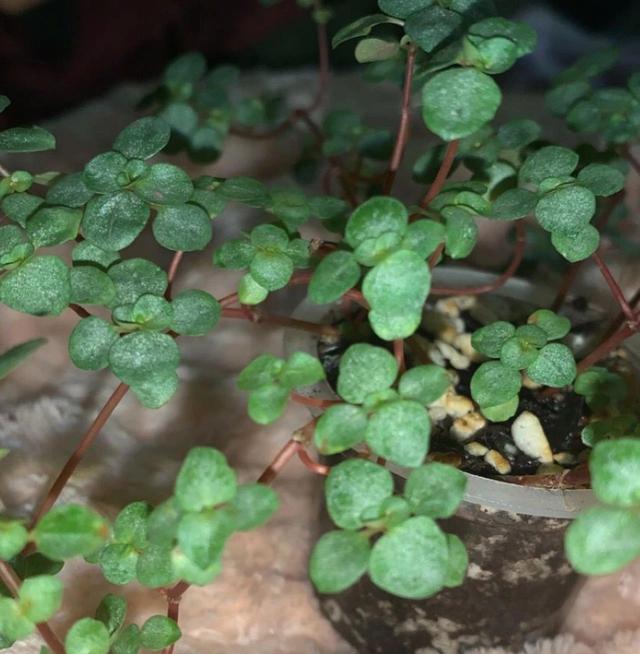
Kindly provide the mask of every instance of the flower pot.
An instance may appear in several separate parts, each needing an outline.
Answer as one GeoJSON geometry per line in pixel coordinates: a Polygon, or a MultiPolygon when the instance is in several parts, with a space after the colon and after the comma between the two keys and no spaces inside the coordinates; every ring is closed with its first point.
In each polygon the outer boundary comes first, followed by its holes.
{"type": "MultiPolygon", "coordinates": [[[[467,547],[470,561],[467,578],[462,586],[445,590],[426,600],[407,600],[392,596],[379,589],[365,576],[356,584],[338,595],[319,595],[320,607],[339,633],[362,654],[386,653],[403,654],[463,654],[479,647],[503,647],[519,651],[524,643],[557,632],[563,616],[563,610],[579,585],[579,576],[573,572],[564,555],[563,538],[568,523],[580,510],[596,503],[591,490],[556,490],[523,486],[468,474],[468,485],[464,500],[455,516],[441,522],[443,529],[459,536],[467,547]]],[[[436,268],[434,283],[458,286],[482,284],[492,280],[493,275],[457,268],[436,268]]],[[[513,279],[494,294],[506,298],[525,299],[540,306],[549,306],[549,298],[545,292],[520,279],[513,279]]],[[[317,355],[317,342],[312,335],[291,330],[286,333],[286,349],[290,352],[301,350],[317,355]]],[[[317,321],[326,320],[327,308],[304,302],[294,317],[317,321]]],[[[336,397],[328,383],[313,388],[309,393],[316,397],[336,397]]],[[[325,511],[318,521],[318,536],[334,527],[325,511]]],[[[390,465],[398,483],[409,472],[390,465]]]]}

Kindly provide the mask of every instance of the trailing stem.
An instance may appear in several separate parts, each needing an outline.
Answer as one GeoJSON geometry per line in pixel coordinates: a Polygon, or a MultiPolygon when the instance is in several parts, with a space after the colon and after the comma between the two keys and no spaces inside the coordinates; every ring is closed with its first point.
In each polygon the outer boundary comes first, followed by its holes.
{"type": "MultiPolygon", "coordinates": [[[[0,580],[7,588],[14,598],[18,598],[21,582],[15,572],[7,562],[0,560],[0,580]]],[[[65,650],[63,645],[51,628],[47,622],[36,624],[37,629],[50,650],[55,654],[65,654],[65,650]]]]}
{"type": "Polygon", "coordinates": [[[627,301],[618,283],[599,253],[600,252],[595,252],[592,256],[606,281],[612,294],[621,308],[622,312],[626,317],[629,322],[633,324],[637,323],[637,319],[633,310],[627,301]]]}
{"type": "Polygon", "coordinates": [[[384,189],[384,194],[390,194],[394,181],[401,164],[409,137],[410,129],[410,108],[412,85],[415,64],[416,52],[415,46],[411,44],[407,51],[400,120],[397,136],[385,182],[384,189]]]}
{"type": "Polygon", "coordinates": [[[323,337],[330,337],[337,338],[339,335],[339,331],[331,325],[326,325],[290,318],[286,316],[272,315],[263,313],[251,308],[233,308],[227,307],[222,310],[222,316],[227,318],[248,320],[257,324],[268,324],[292,328],[301,330],[316,334],[323,337]]]}
{"type": "Polygon", "coordinates": [[[607,338],[590,354],[580,361],[577,367],[577,373],[583,372],[598,362],[605,358],[614,350],[637,331],[637,323],[633,327],[627,323],[607,338]]]}
{"type": "Polygon", "coordinates": [[[526,244],[526,230],[523,219],[515,222],[516,238],[515,245],[511,261],[503,273],[493,281],[489,283],[477,286],[460,288],[452,287],[433,287],[430,292],[432,295],[479,295],[491,292],[503,286],[516,272],[522,261],[526,244]]]}
{"type": "Polygon", "coordinates": [[[450,172],[456,156],[460,140],[456,139],[449,142],[446,148],[442,163],[433,182],[419,204],[421,208],[426,208],[430,203],[440,192],[450,172]]]}

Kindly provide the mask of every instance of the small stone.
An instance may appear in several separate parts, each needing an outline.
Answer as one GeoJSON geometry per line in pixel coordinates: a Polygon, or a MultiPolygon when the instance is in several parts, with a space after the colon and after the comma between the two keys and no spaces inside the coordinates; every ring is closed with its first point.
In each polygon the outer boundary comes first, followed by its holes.
{"type": "Polygon", "coordinates": [[[542,386],[542,385],[535,382],[530,379],[526,373],[525,372],[522,376],[522,383],[524,387],[530,390],[536,390],[543,387],[542,386]]]}
{"type": "Polygon", "coordinates": [[[433,406],[428,408],[429,418],[430,416],[431,421],[437,423],[442,421],[448,416],[446,409],[442,406],[433,406]]]}
{"type": "Polygon", "coordinates": [[[430,358],[433,363],[442,367],[446,367],[447,363],[445,358],[442,354],[440,350],[434,345],[429,345],[427,352],[430,358]]]}
{"type": "Polygon", "coordinates": [[[483,456],[490,450],[486,446],[481,443],[476,441],[471,442],[466,444],[464,449],[472,456],[483,456]]]}
{"type": "Polygon", "coordinates": [[[471,362],[469,358],[461,353],[451,345],[440,340],[436,340],[435,344],[445,358],[448,359],[453,367],[459,370],[465,370],[469,368],[471,362]]]}
{"type": "Polygon", "coordinates": [[[432,409],[440,408],[444,409],[446,415],[456,418],[464,416],[473,411],[474,411],[475,407],[471,399],[465,396],[459,395],[450,390],[433,403],[429,405],[429,412],[432,409]]]}
{"type": "Polygon", "coordinates": [[[512,424],[511,431],[514,442],[519,449],[530,457],[537,459],[542,463],[553,463],[553,454],[546,435],[538,418],[532,413],[528,411],[523,411],[512,424]]]}
{"type": "Polygon", "coordinates": [[[486,425],[486,420],[480,413],[473,411],[455,419],[451,427],[450,432],[460,443],[468,440],[481,429],[486,425]]]}
{"type": "Polygon", "coordinates": [[[501,453],[496,450],[490,450],[484,455],[484,460],[496,470],[499,474],[504,475],[508,474],[511,470],[511,466],[509,462],[501,453]]]}
{"type": "Polygon", "coordinates": [[[553,475],[561,473],[565,471],[563,467],[554,463],[545,463],[537,467],[536,474],[541,475],[553,475]]]}
{"type": "Polygon", "coordinates": [[[517,455],[518,451],[518,449],[511,443],[504,443],[504,448],[507,454],[513,456],[517,455]]]}
{"type": "Polygon", "coordinates": [[[569,452],[559,452],[553,455],[554,461],[559,464],[564,466],[569,465],[573,465],[576,461],[575,455],[569,452]]]}
{"type": "Polygon", "coordinates": [[[479,361],[483,359],[483,356],[472,346],[470,333],[462,333],[457,335],[452,344],[456,348],[464,355],[472,361],[479,361]]]}
{"type": "Polygon", "coordinates": [[[450,298],[445,298],[437,301],[435,305],[435,310],[451,318],[455,318],[459,317],[460,313],[460,308],[456,297],[452,297],[450,298]]]}

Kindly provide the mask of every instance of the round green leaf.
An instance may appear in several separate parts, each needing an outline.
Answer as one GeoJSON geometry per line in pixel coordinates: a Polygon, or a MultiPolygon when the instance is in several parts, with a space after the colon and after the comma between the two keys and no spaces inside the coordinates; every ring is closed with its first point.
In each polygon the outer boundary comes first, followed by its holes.
{"type": "Polygon", "coordinates": [[[175,581],[177,576],[172,564],[172,549],[170,545],[158,545],[151,543],[141,552],[138,558],[136,573],[138,581],[143,585],[149,588],[157,588],[169,586],[175,581]]]}
{"type": "Polygon", "coordinates": [[[416,11],[426,8],[433,4],[433,0],[378,0],[378,5],[381,11],[391,16],[404,19],[416,11]]]}
{"type": "Polygon", "coordinates": [[[90,618],[82,618],[75,623],[68,632],[65,638],[65,648],[66,654],[107,654],[109,650],[109,634],[105,625],[97,620],[90,618]]]}
{"type": "Polygon", "coordinates": [[[501,92],[496,83],[487,75],[473,68],[455,68],[435,74],[424,86],[422,93],[422,112],[424,121],[430,130],[445,140],[449,141],[470,135],[493,118],[501,101],[501,92]]]}
{"type": "Polygon", "coordinates": [[[85,240],[74,247],[72,254],[72,259],[74,264],[91,264],[104,270],[108,269],[111,265],[119,261],[120,257],[118,252],[105,250],[96,246],[89,241],[85,240]]]}
{"type": "Polygon", "coordinates": [[[156,117],[146,117],[135,121],[122,130],[114,142],[113,148],[129,159],[147,159],[156,154],[166,146],[170,137],[170,126],[163,120],[156,117]]]}
{"type": "Polygon", "coordinates": [[[496,321],[477,330],[472,335],[471,342],[474,349],[481,353],[493,358],[499,358],[503,345],[516,333],[516,328],[510,323],[503,321],[496,321]]]}
{"type": "Polygon", "coordinates": [[[469,557],[466,549],[460,538],[454,534],[446,534],[449,552],[449,560],[447,568],[447,573],[444,585],[450,588],[462,585],[466,576],[469,561],[469,557]]]}
{"type": "Polygon", "coordinates": [[[471,382],[471,393],[474,400],[482,407],[496,407],[512,400],[519,393],[521,386],[521,376],[519,372],[496,361],[482,363],[473,376],[471,382]]]}
{"type": "Polygon", "coordinates": [[[131,244],[143,230],[149,217],[150,212],[148,206],[135,195],[126,190],[117,193],[93,198],[87,205],[82,223],[82,232],[87,239],[103,249],[115,251],[121,250],[131,244]]]}
{"type": "Polygon", "coordinates": [[[257,389],[250,394],[248,405],[248,411],[250,418],[259,424],[270,424],[281,417],[286,407],[289,397],[290,389],[278,384],[268,384],[257,389]]]}
{"type": "Polygon", "coordinates": [[[257,283],[267,290],[272,291],[282,288],[288,283],[293,273],[294,267],[293,263],[290,257],[283,253],[275,250],[270,252],[264,251],[258,251],[250,263],[250,271],[253,278],[257,283]]]}
{"type": "Polygon", "coordinates": [[[117,340],[109,351],[109,364],[114,374],[126,384],[135,385],[144,383],[149,375],[156,373],[169,373],[175,371],[178,365],[180,357],[178,347],[173,339],[166,334],[145,331],[129,334],[117,340]]]}
{"type": "Polygon", "coordinates": [[[379,507],[384,500],[393,494],[393,480],[390,472],[384,468],[368,460],[355,458],[343,462],[332,467],[325,484],[325,495],[329,514],[336,525],[345,529],[358,529],[365,524],[361,517],[365,511],[379,507]]]}
{"type": "Polygon", "coordinates": [[[359,41],[355,50],[355,59],[360,63],[367,63],[386,60],[395,56],[399,50],[399,44],[397,41],[378,38],[367,38],[359,41]]]}
{"type": "Polygon", "coordinates": [[[62,176],[56,180],[48,190],[46,196],[47,204],[52,205],[61,205],[67,207],[78,208],[83,206],[90,200],[93,195],[93,191],[88,188],[84,182],[82,173],[75,173],[62,176]]]}
{"type": "Polygon", "coordinates": [[[238,531],[249,531],[262,525],[279,509],[279,497],[272,488],[256,483],[238,486],[236,496],[226,505],[225,510],[233,521],[233,530],[238,531]]]}
{"type": "Polygon", "coordinates": [[[514,336],[507,340],[501,348],[500,361],[507,367],[517,370],[522,370],[534,362],[538,356],[538,349],[520,337],[514,336]]]}
{"type": "Polygon", "coordinates": [[[376,454],[401,466],[414,467],[422,464],[428,450],[431,423],[426,409],[417,402],[410,400],[399,400],[382,404],[370,418],[366,430],[366,442],[376,454]]]}
{"type": "Polygon", "coordinates": [[[27,219],[26,230],[36,248],[58,245],[76,238],[82,217],[82,211],[65,207],[45,207],[36,210],[34,214],[27,219]]]}
{"type": "Polygon", "coordinates": [[[350,531],[335,530],[324,534],[316,543],[310,557],[310,577],[318,592],[325,593],[338,593],[352,585],[366,572],[371,550],[367,536],[361,533],[350,531]]]}
{"type": "Polygon", "coordinates": [[[137,564],[139,556],[135,548],[131,545],[123,543],[113,543],[108,545],[99,552],[98,561],[106,580],[113,584],[120,585],[124,585],[129,583],[136,579],[137,564]]]}
{"type": "Polygon", "coordinates": [[[3,198],[0,204],[2,210],[9,219],[24,227],[29,216],[33,214],[43,202],[42,198],[26,193],[14,193],[3,198]]]}
{"type": "Polygon", "coordinates": [[[182,465],[175,484],[175,498],[179,507],[186,511],[199,511],[232,500],[236,493],[236,477],[234,472],[228,465],[225,458],[219,451],[209,447],[197,447],[190,450],[182,465]]]}
{"type": "Polygon", "coordinates": [[[134,304],[139,297],[145,294],[161,296],[165,293],[168,283],[166,272],[148,260],[134,257],[109,267],[108,274],[116,286],[116,297],[114,301],[114,306],[126,304],[134,304]]]}
{"type": "Polygon", "coordinates": [[[56,148],[56,139],[49,131],[37,126],[31,127],[13,127],[0,132],[0,151],[5,152],[37,152],[56,148]]]}
{"type": "Polygon", "coordinates": [[[574,381],[576,374],[576,364],[571,350],[565,345],[558,343],[552,343],[544,346],[541,350],[538,357],[527,369],[527,374],[531,380],[536,383],[559,388],[569,385],[574,381]]]}
{"type": "Polygon", "coordinates": [[[425,52],[430,53],[439,45],[454,34],[463,21],[460,13],[432,5],[409,14],[406,19],[405,30],[411,39],[425,52]]]}
{"type": "Polygon", "coordinates": [[[28,540],[28,532],[21,522],[17,520],[13,520],[2,518],[0,521],[0,560],[7,560],[11,559],[22,550],[28,540]]]}
{"type": "Polygon", "coordinates": [[[374,239],[387,232],[393,232],[401,235],[405,233],[408,223],[408,213],[406,208],[399,200],[386,196],[377,196],[369,199],[358,207],[351,215],[346,225],[345,238],[348,244],[355,248],[366,240],[374,239]]]}
{"type": "Polygon", "coordinates": [[[534,121],[529,119],[514,119],[500,126],[497,131],[496,135],[498,140],[505,148],[512,149],[517,149],[528,145],[539,138],[541,131],[540,125],[534,121]]]}
{"type": "Polygon", "coordinates": [[[74,365],[84,370],[99,370],[105,368],[109,363],[109,352],[112,346],[118,339],[118,334],[109,322],[95,316],[91,316],[80,320],[69,337],[69,354],[74,365]]]}
{"type": "Polygon", "coordinates": [[[400,245],[401,249],[405,249],[414,251],[422,258],[426,258],[432,254],[444,240],[445,236],[445,230],[442,224],[434,221],[421,219],[414,222],[408,226],[404,237],[400,245]]]}
{"type": "Polygon", "coordinates": [[[341,44],[351,39],[363,36],[367,36],[375,26],[387,23],[392,23],[399,24],[401,22],[389,17],[381,14],[373,14],[357,19],[339,30],[333,37],[332,42],[332,47],[335,48],[341,44]]]}
{"type": "Polygon", "coordinates": [[[17,602],[12,599],[0,596],[0,642],[5,646],[10,647],[14,641],[21,639],[32,633],[35,629],[34,623],[23,615],[17,602]]]}
{"type": "Polygon", "coordinates": [[[404,495],[411,505],[414,513],[434,518],[445,518],[453,516],[464,496],[467,482],[467,478],[464,473],[450,465],[434,462],[422,466],[412,471],[407,479],[404,490],[404,495]]]}
{"type": "Polygon", "coordinates": [[[554,247],[564,258],[573,263],[586,259],[596,252],[600,244],[600,234],[598,230],[591,225],[587,225],[571,234],[566,234],[558,232],[553,232],[551,236],[551,241],[554,247]]]}
{"type": "Polygon", "coordinates": [[[519,398],[517,395],[509,400],[499,405],[489,407],[481,406],[481,413],[489,420],[493,422],[503,422],[514,416],[519,406],[519,398]]]}
{"type": "Polygon", "coordinates": [[[358,263],[352,253],[345,251],[336,251],[323,258],[314,272],[308,287],[309,299],[316,304],[326,304],[336,301],[345,293],[356,285],[360,278],[361,271],[358,263]]]}
{"type": "Polygon", "coordinates": [[[507,190],[497,197],[492,206],[491,217],[500,220],[514,220],[525,217],[532,213],[535,209],[537,202],[537,195],[525,189],[516,188],[507,190]]]}
{"type": "Polygon", "coordinates": [[[90,265],[74,266],[70,271],[70,283],[71,293],[70,298],[71,302],[83,305],[100,305],[109,306],[114,299],[116,294],[115,285],[107,274],[98,268],[90,265]]]}
{"type": "Polygon", "coordinates": [[[316,424],[314,440],[319,451],[324,454],[333,454],[347,450],[364,440],[368,420],[366,412],[362,408],[348,404],[337,404],[327,408],[316,424]]]}
{"type": "Polygon", "coordinates": [[[238,388],[245,391],[253,391],[257,390],[263,386],[274,382],[284,366],[283,360],[270,354],[261,354],[252,361],[243,369],[238,377],[237,384],[238,388]]]}
{"type": "Polygon", "coordinates": [[[173,319],[171,323],[171,329],[180,334],[192,336],[198,336],[206,334],[212,330],[217,324],[221,314],[221,308],[219,302],[207,292],[195,289],[187,289],[176,295],[172,301],[173,313],[173,319]]]}
{"type": "Polygon", "coordinates": [[[548,340],[555,340],[563,338],[568,334],[571,328],[571,324],[568,318],[559,315],[552,311],[545,309],[539,309],[529,316],[527,322],[541,328],[546,333],[548,340]]]}
{"type": "Polygon", "coordinates": [[[126,175],[125,171],[127,163],[127,159],[118,152],[109,151],[96,156],[86,165],[82,174],[82,180],[84,184],[89,191],[104,193],[108,193],[119,191],[122,186],[123,175],[126,175]]]}
{"type": "Polygon", "coordinates": [[[478,236],[478,228],[474,218],[466,209],[448,206],[441,211],[446,220],[445,239],[446,248],[445,252],[454,259],[459,259],[467,257],[471,252],[476,244],[478,236]]]}
{"type": "Polygon", "coordinates": [[[218,193],[224,200],[237,202],[260,208],[266,207],[270,200],[270,195],[268,189],[259,181],[255,179],[247,177],[235,177],[237,178],[227,179],[218,189],[218,193]]]}
{"type": "Polygon", "coordinates": [[[538,202],[535,209],[535,215],[541,227],[548,231],[569,236],[581,230],[589,223],[595,212],[596,204],[595,197],[591,191],[581,186],[574,185],[561,187],[543,196],[538,202]]]}
{"type": "Polygon", "coordinates": [[[169,250],[178,251],[195,251],[204,249],[209,243],[212,237],[211,221],[205,211],[196,205],[188,203],[188,204],[161,207],[153,224],[153,232],[158,243],[169,250]]]}
{"type": "Polygon", "coordinates": [[[388,389],[395,381],[398,371],[398,367],[393,355],[383,348],[361,343],[350,346],[343,355],[340,362],[340,369],[337,384],[338,394],[348,402],[360,405],[369,394],[388,389]]]}
{"type": "Polygon", "coordinates": [[[78,505],[71,504],[54,508],[41,519],[33,531],[33,539],[39,551],[50,559],[61,560],[91,554],[101,546],[109,534],[109,528],[107,523],[100,515],[85,507],[78,505]]]}
{"type": "Polygon", "coordinates": [[[447,539],[444,534],[433,520],[425,516],[416,516],[394,527],[374,544],[369,562],[369,573],[372,581],[379,587],[397,596],[412,599],[424,599],[437,593],[443,586],[447,577],[449,555],[447,539]]]}
{"type": "Polygon", "coordinates": [[[602,196],[611,196],[624,188],[625,178],[621,172],[612,166],[601,164],[593,163],[588,165],[580,171],[577,177],[578,183],[592,191],[595,195],[602,196]]]}
{"type": "Polygon", "coordinates": [[[58,315],[68,307],[70,295],[69,270],[61,259],[55,256],[42,256],[29,259],[18,267],[6,273],[0,277],[0,302],[17,311],[37,316],[52,315],[58,315]]]}
{"type": "Polygon", "coordinates": [[[557,178],[569,176],[574,171],[578,164],[580,156],[571,150],[560,146],[550,145],[541,148],[527,157],[520,169],[519,174],[520,183],[529,183],[538,184],[545,179],[555,177],[557,178]]]}
{"type": "Polygon", "coordinates": [[[602,502],[622,507],[631,507],[640,504],[640,441],[635,439],[627,438],[604,441],[597,444],[592,453],[589,462],[593,489],[597,496],[602,502]]]}
{"type": "Polygon", "coordinates": [[[161,615],[156,615],[151,617],[143,624],[140,634],[142,647],[154,651],[159,651],[171,645],[179,640],[182,634],[180,629],[174,620],[161,615]]]}
{"type": "Polygon", "coordinates": [[[238,286],[238,298],[241,304],[255,305],[261,303],[267,298],[269,291],[256,282],[251,274],[247,274],[242,277],[238,286]]]}
{"type": "Polygon", "coordinates": [[[367,273],[363,281],[362,290],[364,296],[370,304],[369,320],[375,333],[384,340],[392,340],[409,337],[415,331],[421,321],[423,306],[430,289],[431,276],[429,268],[423,259],[413,251],[401,250],[390,255],[367,273]]]}
{"type": "Polygon", "coordinates": [[[585,396],[588,405],[595,411],[614,405],[625,399],[628,395],[629,390],[627,382],[620,376],[602,367],[595,366],[577,376],[574,385],[574,390],[577,394],[585,396]]]}
{"type": "Polygon", "coordinates": [[[110,636],[112,636],[120,630],[124,623],[127,611],[127,603],[124,598],[114,594],[110,593],[104,596],[96,610],[95,618],[103,623],[107,629],[110,636]]]}
{"type": "Polygon", "coordinates": [[[403,239],[402,234],[398,232],[386,232],[377,237],[365,240],[355,249],[354,254],[357,262],[363,265],[371,267],[379,263],[390,254],[398,249],[403,239]]]}
{"type": "Polygon", "coordinates": [[[580,514],[568,528],[565,538],[565,546],[567,557],[574,568],[580,573],[593,575],[608,574],[616,571],[640,555],[640,516],[625,509],[599,506],[590,508],[580,514]]]}
{"type": "Polygon", "coordinates": [[[325,374],[324,369],[320,361],[315,357],[305,352],[296,352],[291,355],[278,375],[278,380],[280,384],[286,388],[293,388],[315,384],[325,378],[325,374]]]}
{"type": "Polygon", "coordinates": [[[202,511],[198,513],[190,512],[182,517],[178,526],[177,539],[181,550],[198,568],[205,569],[217,561],[221,555],[227,540],[233,531],[233,520],[226,511],[202,511]]]}
{"type": "Polygon", "coordinates": [[[222,268],[235,269],[240,269],[248,267],[256,252],[256,248],[247,240],[241,239],[235,239],[225,243],[214,252],[214,263],[222,268]]]}
{"type": "Polygon", "coordinates": [[[182,169],[170,164],[161,163],[151,166],[147,172],[133,183],[131,188],[139,197],[149,203],[162,205],[167,204],[178,204],[186,202],[190,199],[194,189],[190,178],[182,169]]]}

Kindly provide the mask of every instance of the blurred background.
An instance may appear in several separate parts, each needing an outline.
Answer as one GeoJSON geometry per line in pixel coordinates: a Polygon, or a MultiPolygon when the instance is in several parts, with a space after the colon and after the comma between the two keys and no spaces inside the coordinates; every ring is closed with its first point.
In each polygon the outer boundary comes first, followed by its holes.
{"type": "MultiPolygon", "coordinates": [[[[279,68],[311,65],[316,59],[316,43],[313,24],[293,0],[285,0],[266,8],[256,0],[100,0],[0,0],[0,91],[13,99],[12,109],[0,117],[0,126],[44,120],[101,94],[122,81],[141,82],[158,76],[168,61],[185,51],[201,50],[211,63],[232,62],[246,68],[263,66],[279,68]]],[[[497,0],[503,14],[526,20],[536,28],[540,38],[538,50],[505,75],[503,83],[516,90],[540,88],[579,56],[612,41],[621,49],[621,60],[608,81],[615,82],[640,64],[640,3],[635,0],[609,0],[605,3],[580,0],[557,0],[537,3],[524,0],[497,0]]],[[[377,11],[376,0],[327,0],[335,15],[329,24],[330,35],[352,18],[377,11]]],[[[345,68],[354,64],[352,47],[343,47],[332,53],[332,65],[345,68]]]]}

